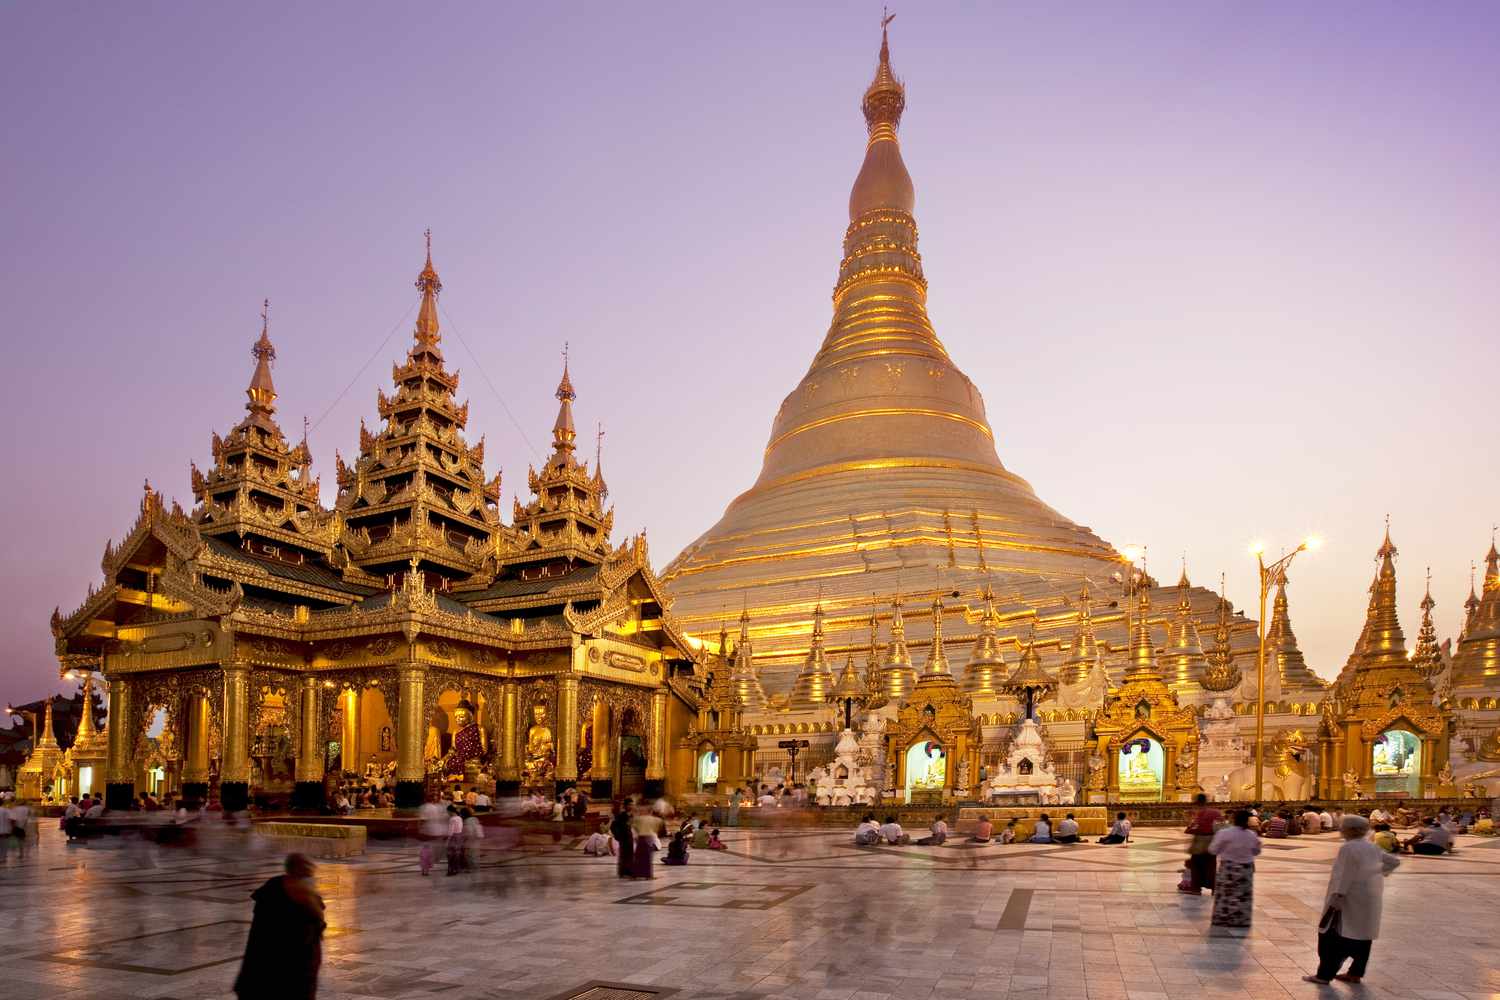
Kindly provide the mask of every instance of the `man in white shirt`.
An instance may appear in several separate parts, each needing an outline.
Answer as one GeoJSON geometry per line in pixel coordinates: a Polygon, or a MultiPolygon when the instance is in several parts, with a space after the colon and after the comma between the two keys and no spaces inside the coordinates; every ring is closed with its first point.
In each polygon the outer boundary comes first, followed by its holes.
{"type": "Polygon", "coordinates": [[[888,816],[880,828],[881,834],[887,843],[894,845],[905,845],[911,842],[909,835],[905,834],[900,824],[895,820],[894,816],[888,816]]]}
{"type": "Polygon", "coordinates": [[[96,800],[84,814],[84,819],[98,819],[103,815],[104,809],[104,803],[102,797],[96,800]]]}
{"type": "Polygon", "coordinates": [[[768,789],[763,786],[761,793],[757,800],[757,805],[764,808],[769,807],[773,808],[777,806],[777,799],[768,789]]]}
{"type": "Polygon", "coordinates": [[[477,794],[476,801],[476,806],[479,811],[489,811],[492,805],[491,799],[486,793],[481,791],[477,794]]]}
{"type": "Polygon", "coordinates": [[[24,861],[29,845],[29,836],[30,808],[12,797],[8,809],[4,810],[7,814],[10,826],[10,835],[16,838],[20,857],[24,861]]]}
{"type": "Polygon", "coordinates": [[[1391,823],[1391,815],[1377,805],[1371,812],[1370,817],[1371,824],[1384,823],[1391,823]]]}
{"type": "Polygon", "coordinates": [[[866,814],[856,829],[854,841],[857,846],[872,846],[878,843],[881,837],[881,829],[874,819],[873,814],[866,814]]]}
{"type": "Polygon", "coordinates": [[[1063,821],[1058,824],[1055,839],[1059,843],[1070,844],[1079,843],[1078,825],[1072,813],[1068,813],[1063,821]]]}
{"type": "Polygon", "coordinates": [[[1319,814],[1320,829],[1325,832],[1332,832],[1335,828],[1335,822],[1333,816],[1326,807],[1319,814]]]}
{"type": "Polygon", "coordinates": [[[948,827],[943,816],[937,816],[930,828],[930,835],[915,842],[919,845],[928,846],[941,846],[945,841],[948,834],[948,827]]]}

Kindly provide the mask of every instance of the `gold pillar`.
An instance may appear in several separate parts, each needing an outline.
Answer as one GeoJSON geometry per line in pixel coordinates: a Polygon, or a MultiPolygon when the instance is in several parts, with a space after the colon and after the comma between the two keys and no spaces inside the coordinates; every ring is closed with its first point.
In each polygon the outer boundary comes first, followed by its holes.
{"type": "Polygon", "coordinates": [[[398,782],[423,782],[425,775],[422,753],[426,735],[423,714],[423,707],[425,672],[421,667],[409,664],[400,669],[399,715],[397,738],[397,760],[395,777],[398,782]]]}
{"type": "Polygon", "coordinates": [[[557,753],[555,776],[558,781],[576,781],[578,777],[577,768],[577,752],[580,728],[577,709],[578,677],[566,673],[557,679],[558,711],[557,753]]]}
{"type": "Polygon", "coordinates": [[[596,699],[592,713],[593,735],[593,762],[591,777],[603,780],[610,779],[612,771],[613,728],[610,709],[603,699],[596,699]]]}
{"type": "Polygon", "coordinates": [[[224,665],[224,733],[222,749],[221,782],[248,782],[250,777],[249,738],[249,669],[246,663],[233,663],[224,665]]]}
{"type": "Polygon", "coordinates": [[[181,778],[182,784],[206,783],[209,778],[209,741],[210,707],[208,699],[202,694],[188,695],[188,704],[185,714],[187,718],[187,736],[181,778]]]}
{"type": "Polygon", "coordinates": [[[343,709],[343,722],[341,734],[341,767],[343,771],[358,773],[362,770],[359,758],[359,736],[360,692],[348,688],[339,694],[343,709]]]}
{"type": "Polygon", "coordinates": [[[518,686],[515,681],[508,680],[503,683],[500,734],[500,762],[498,770],[498,779],[502,781],[517,781],[520,777],[518,758],[518,686]]]}
{"type": "Polygon", "coordinates": [[[648,753],[645,780],[664,780],[666,776],[666,723],[667,693],[664,688],[658,688],[652,691],[650,703],[650,716],[648,738],[648,753]]]}
{"type": "Polygon", "coordinates": [[[108,757],[106,781],[111,784],[128,784],[134,782],[133,737],[129,720],[131,708],[129,703],[131,693],[129,683],[125,678],[117,677],[108,680],[108,715],[107,719],[108,757]]]}
{"type": "Polygon", "coordinates": [[[322,782],[324,775],[324,741],[319,730],[319,682],[315,675],[307,675],[302,678],[300,697],[300,734],[301,751],[297,758],[295,778],[297,782],[322,782]]]}

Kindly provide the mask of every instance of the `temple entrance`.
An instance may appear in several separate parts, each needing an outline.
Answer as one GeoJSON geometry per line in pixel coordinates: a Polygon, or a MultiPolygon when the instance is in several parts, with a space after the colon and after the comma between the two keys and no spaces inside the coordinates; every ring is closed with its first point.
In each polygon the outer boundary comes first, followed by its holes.
{"type": "Polygon", "coordinates": [[[1377,794],[1420,795],[1421,755],[1421,740],[1415,733],[1400,729],[1391,729],[1375,738],[1372,748],[1372,772],[1375,779],[1377,794]]]}
{"type": "Polygon", "coordinates": [[[908,803],[912,801],[914,794],[921,798],[934,793],[940,795],[946,784],[946,753],[942,746],[932,739],[913,744],[907,751],[905,758],[906,798],[908,803]]]}
{"type": "Polygon", "coordinates": [[[1161,743],[1149,736],[1136,736],[1121,747],[1117,765],[1121,801],[1157,801],[1161,799],[1165,768],[1165,755],[1161,743]]]}
{"type": "Polygon", "coordinates": [[[709,748],[702,751],[699,755],[697,772],[699,792],[710,792],[715,790],[719,779],[720,765],[720,755],[716,749],[709,748]]]}
{"type": "Polygon", "coordinates": [[[621,714],[618,759],[618,779],[615,794],[622,797],[641,794],[644,790],[646,758],[639,714],[633,708],[628,708],[621,714]]]}

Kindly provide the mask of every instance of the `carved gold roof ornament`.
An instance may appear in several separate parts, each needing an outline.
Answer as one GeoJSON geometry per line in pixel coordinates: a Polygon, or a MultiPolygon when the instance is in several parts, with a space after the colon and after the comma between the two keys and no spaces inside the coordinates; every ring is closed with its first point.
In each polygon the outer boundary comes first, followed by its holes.
{"type": "Polygon", "coordinates": [[[962,686],[971,696],[995,698],[1001,695],[1007,669],[998,635],[998,617],[996,613],[993,589],[987,582],[982,592],[984,607],[981,619],[981,628],[964,671],[962,686]]]}
{"type": "Polygon", "coordinates": [[[1057,680],[1043,668],[1040,655],[1036,649],[1035,622],[1033,618],[1027,641],[1018,665],[1001,687],[1001,691],[1022,704],[1024,717],[1035,718],[1035,706],[1057,692],[1057,680]]]}
{"type": "Polygon", "coordinates": [[[753,662],[753,649],[749,632],[750,620],[748,609],[744,609],[740,618],[739,634],[734,649],[731,673],[731,683],[744,710],[750,712],[762,712],[766,710],[768,699],[753,662]]]}
{"type": "Polygon", "coordinates": [[[809,650],[803,665],[794,682],[788,706],[791,711],[811,711],[822,707],[828,700],[835,681],[827,660],[825,648],[824,613],[820,598],[814,609],[812,633],[809,650]]]}
{"type": "Polygon", "coordinates": [[[905,637],[905,628],[901,607],[901,597],[898,590],[892,601],[892,618],[890,628],[890,640],[881,668],[881,675],[886,702],[900,704],[911,691],[918,680],[905,637]]]}
{"type": "Polygon", "coordinates": [[[1420,604],[1422,618],[1415,647],[1411,657],[1412,663],[1425,677],[1432,679],[1442,671],[1445,666],[1432,615],[1436,603],[1431,594],[1431,568],[1427,567],[1426,585],[1423,599],[1420,604]]]}
{"type": "Polygon", "coordinates": [[[1124,676],[1127,681],[1164,681],[1159,666],[1150,629],[1149,620],[1151,609],[1149,587],[1141,585],[1138,589],[1138,604],[1132,627],[1129,651],[1129,661],[1124,676]]]}

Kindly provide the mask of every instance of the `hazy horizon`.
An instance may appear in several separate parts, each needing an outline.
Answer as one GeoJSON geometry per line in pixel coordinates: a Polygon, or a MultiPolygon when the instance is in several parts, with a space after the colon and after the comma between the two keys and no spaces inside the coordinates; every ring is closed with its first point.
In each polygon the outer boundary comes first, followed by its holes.
{"type": "MultiPolygon", "coordinates": [[[[100,578],[99,555],[134,523],[143,480],[190,507],[189,460],[210,464],[209,440],[241,419],[262,298],[270,297],[279,423],[294,440],[309,417],[314,466],[332,503],[335,450],[349,460],[409,339],[426,228],[443,282],[443,349],[470,404],[469,440],[486,435],[487,471],[504,468],[504,511],[548,441],[563,343],[569,343],[582,453],[599,419],[618,540],[646,526],[658,570],[755,480],[773,415],[820,345],[865,128],[857,106],[879,49],[878,5],[540,9],[378,4],[248,8],[7,6],[0,72],[12,142],[0,194],[11,249],[4,273],[13,418],[3,518],[11,533],[0,592],[0,705],[60,690],[47,615],[76,608],[100,578]]],[[[1483,558],[1500,512],[1494,421],[1500,291],[1500,68],[1493,56],[1500,6],[1145,4],[975,9],[952,3],[900,9],[891,34],[892,65],[909,87],[901,148],[914,180],[931,319],[954,360],[983,393],[1001,459],[1055,509],[1117,545],[1147,545],[1152,575],[1171,583],[1184,552],[1193,582],[1214,588],[1223,569],[1234,605],[1255,615],[1254,540],[1274,554],[1314,531],[1328,542],[1291,571],[1292,620],[1311,668],[1331,679],[1355,643],[1386,514],[1398,549],[1401,623],[1414,642],[1425,567],[1431,565],[1440,638],[1457,636],[1472,562],[1483,558]]]]}

